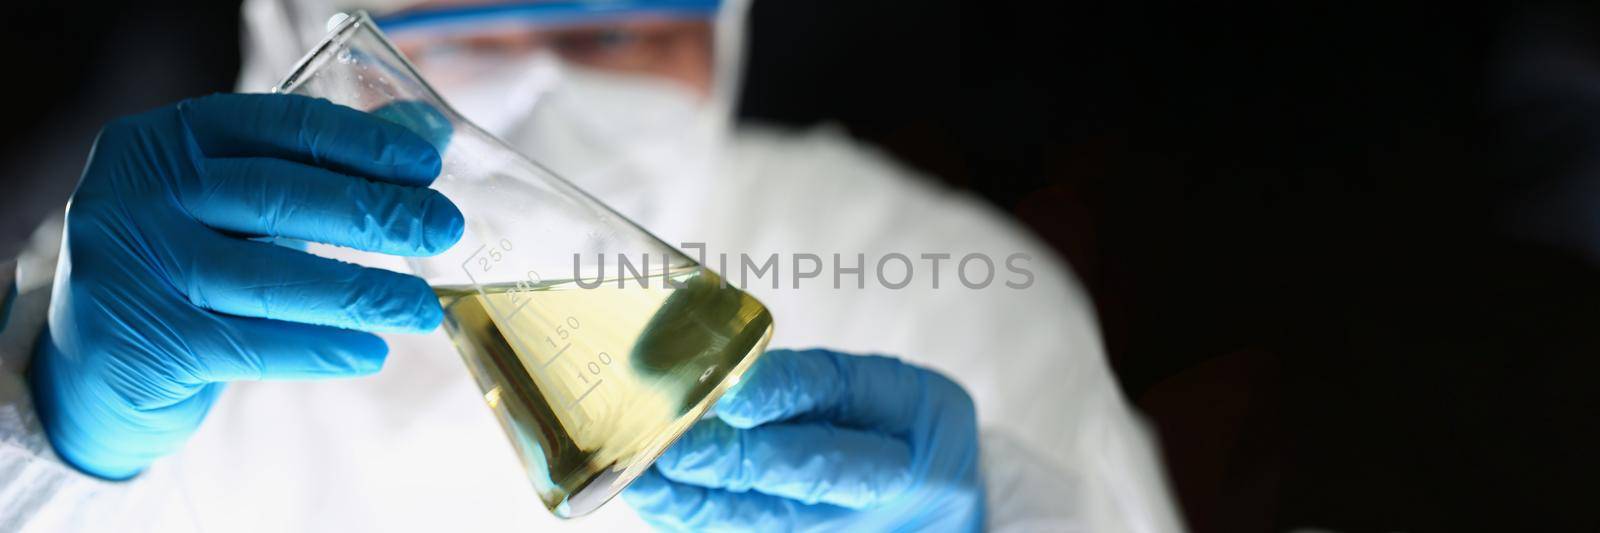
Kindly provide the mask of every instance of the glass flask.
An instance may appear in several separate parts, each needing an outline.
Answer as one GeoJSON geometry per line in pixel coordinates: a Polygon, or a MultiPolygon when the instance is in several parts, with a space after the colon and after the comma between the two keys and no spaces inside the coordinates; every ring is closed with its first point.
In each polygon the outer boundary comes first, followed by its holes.
{"type": "Polygon", "coordinates": [[[468,121],[444,103],[363,12],[336,22],[327,36],[274,91],[324,98],[401,123],[435,144],[443,157],[443,172],[431,186],[459,206],[467,221],[461,242],[438,256],[407,259],[411,269],[433,286],[446,313],[446,329],[502,427],[545,506],[563,519],[590,513],[614,496],[707,411],[761,354],[773,330],[772,316],[758,301],[468,121]]]}

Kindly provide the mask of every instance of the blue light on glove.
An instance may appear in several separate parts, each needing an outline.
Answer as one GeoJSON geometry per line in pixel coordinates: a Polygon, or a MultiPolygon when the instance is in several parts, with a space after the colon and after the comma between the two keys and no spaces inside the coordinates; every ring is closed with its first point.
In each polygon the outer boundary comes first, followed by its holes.
{"type": "Polygon", "coordinates": [[[649,523],[664,530],[817,531],[977,531],[982,525],[984,493],[978,471],[978,438],[972,401],[960,386],[937,373],[885,357],[855,356],[819,350],[803,351],[772,350],[766,353],[741,385],[716,405],[716,418],[701,421],[624,492],[624,499],[649,523]]]}
{"type": "Polygon", "coordinates": [[[83,471],[112,480],[134,476],[158,457],[174,452],[193,433],[227,381],[358,376],[378,371],[388,351],[382,339],[365,331],[424,332],[438,326],[443,314],[430,288],[420,278],[338,262],[252,239],[279,238],[313,241],[402,256],[440,253],[459,240],[464,224],[461,213],[441,194],[425,188],[441,170],[440,154],[429,142],[401,125],[322,100],[286,95],[212,95],[116,121],[102,130],[69,208],[46,334],[42,336],[29,374],[41,420],[57,453],[83,471]]]}

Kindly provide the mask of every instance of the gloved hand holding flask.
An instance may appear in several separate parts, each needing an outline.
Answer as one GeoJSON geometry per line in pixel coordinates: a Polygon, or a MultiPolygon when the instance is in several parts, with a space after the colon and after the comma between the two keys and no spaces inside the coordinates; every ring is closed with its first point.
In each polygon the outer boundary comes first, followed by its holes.
{"type": "Polygon", "coordinates": [[[440,194],[425,187],[440,173],[438,150],[407,128],[328,101],[290,95],[226,95],[194,99],[114,122],[102,130],[69,208],[48,323],[29,371],[40,418],[57,453],[82,471],[108,479],[127,479],[176,449],[193,433],[227,381],[361,376],[378,371],[388,351],[384,341],[367,331],[422,332],[437,328],[443,314],[431,289],[417,277],[330,260],[250,238],[270,237],[314,241],[388,254],[425,255],[441,252],[459,240],[464,224],[460,211],[440,194]]]}
{"type": "Polygon", "coordinates": [[[960,386],[940,374],[887,357],[849,355],[821,350],[798,351],[769,350],[739,385],[716,405],[716,418],[702,421],[657,460],[653,468],[622,493],[632,507],[653,525],[668,530],[701,531],[978,531],[983,523],[984,492],[978,469],[978,433],[972,400],[960,386]]]}

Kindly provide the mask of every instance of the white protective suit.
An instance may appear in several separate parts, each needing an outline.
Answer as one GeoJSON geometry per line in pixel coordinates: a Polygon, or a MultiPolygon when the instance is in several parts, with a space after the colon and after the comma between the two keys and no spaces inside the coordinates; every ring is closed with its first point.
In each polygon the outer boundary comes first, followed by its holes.
{"type": "MultiPolygon", "coordinates": [[[[921,274],[905,289],[892,290],[870,281],[860,290],[848,276],[843,288],[833,289],[826,273],[800,289],[758,280],[747,289],[770,307],[778,325],[772,347],[823,347],[847,352],[887,354],[940,370],[966,387],[978,407],[990,530],[1167,532],[1181,530],[1147,431],[1124,401],[1107,366],[1089,302],[1065,265],[1013,223],[970,196],[941,188],[828,127],[800,134],[748,127],[730,134],[702,183],[649,184],[591,192],[670,243],[703,242],[710,254],[768,254],[866,255],[869,278],[877,258],[894,251],[915,258],[924,253],[1030,254],[1035,281],[1028,289],[1011,289],[998,281],[984,289],[966,289],[947,269],[935,290],[921,274]]],[[[17,265],[17,288],[0,348],[0,531],[476,531],[639,530],[645,527],[621,500],[575,522],[558,521],[541,506],[500,429],[442,331],[426,336],[388,335],[391,353],[382,372],[370,378],[313,382],[242,382],[231,385],[187,447],[128,483],[105,483],[80,474],[54,456],[34,416],[23,372],[44,319],[61,227],[58,220],[41,228],[17,265]]],[[[320,38],[331,8],[307,2],[246,1],[247,56],[241,89],[259,91],[269,86],[320,38]]],[[[719,92],[732,95],[744,9],[735,1],[718,22],[719,92]]],[[[403,271],[401,261],[321,248],[312,251],[403,271]]]]}

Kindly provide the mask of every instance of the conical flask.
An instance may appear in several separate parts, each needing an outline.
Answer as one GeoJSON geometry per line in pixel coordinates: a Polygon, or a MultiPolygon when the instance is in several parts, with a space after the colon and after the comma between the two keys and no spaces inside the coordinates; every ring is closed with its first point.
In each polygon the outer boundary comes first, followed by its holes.
{"type": "Polygon", "coordinates": [[[547,507],[560,518],[586,515],[613,497],[704,414],[714,401],[750,367],[772,335],[772,317],[762,304],[565,181],[463,118],[436,94],[363,12],[358,12],[336,23],[327,38],[303,59],[275,91],[323,98],[404,124],[433,143],[443,156],[443,173],[432,186],[454,202],[467,219],[462,241],[438,256],[408,259],[410,268],[434,287],[447,316],[445,327],[505,431],[527,475],[547,507]]]}

